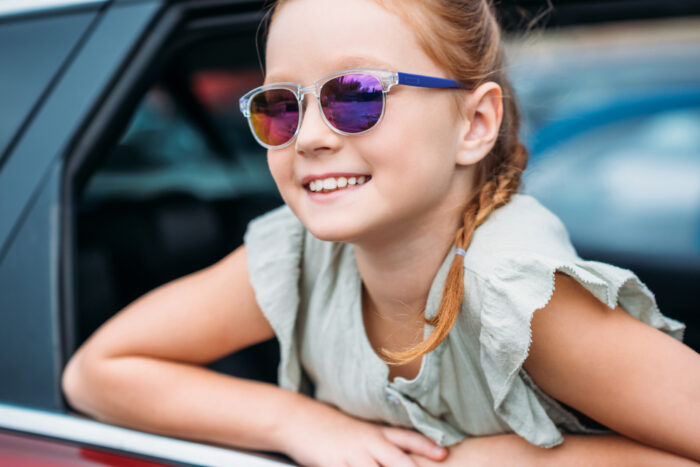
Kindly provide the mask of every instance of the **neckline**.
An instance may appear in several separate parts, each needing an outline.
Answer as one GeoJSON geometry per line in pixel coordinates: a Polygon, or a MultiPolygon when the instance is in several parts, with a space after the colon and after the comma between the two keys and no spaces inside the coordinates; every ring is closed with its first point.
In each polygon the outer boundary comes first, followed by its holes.
{"type": "MultiPolygon", "coordinates": [[[[375,351],[368,337],[363,318],[362,297],[362,281],[354,254],[354,248],[353,244],[348,244],[348,250],[351,257],[349,261],[352,267],[353,285],[352,283],[354,300],[351,311],[353,326],[357,332],[360,349],[370,363],[372,373],[383,385],[417,386],[428,377],[426,375],[433,364],[433,360],[441,354],[447,339],[442,342],[436,349],[423,355],[418,373],[411,380],[397,375],[393,380],[389,380],[390,368],[375,351]]],[[[431,284],[425,306],[424,318],[434,316],[437,311],[442,295],[442,289],[453,258],[456,250],[454,242],[443,260],[431,284]]],[[[427,337],[434,328],[425,322],[423,336],[427,337]]]]}

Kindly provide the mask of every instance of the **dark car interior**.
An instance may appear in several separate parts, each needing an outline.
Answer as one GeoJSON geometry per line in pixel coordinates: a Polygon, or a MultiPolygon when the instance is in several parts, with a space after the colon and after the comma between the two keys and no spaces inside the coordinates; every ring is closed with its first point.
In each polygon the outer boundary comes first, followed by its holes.
{"type": "MultiPolygon", "coordinates": [[[[99,156],[91,160],[91,170],[85,174],[76,195],[75,224],[76,237],[74,271],[75,296],[74,337],[76,348],[106,320],[134,300],[157,286],[212,264],[240,246],[248,221],[281,204],[281,200],[267,169],[266,154],[250,137],[247,123],[238,111],[238,98],[243,92],[260,84],[262,77],[249,30],[228,29],[228,34],[220,34],[222,28],[212,27],[212,34],[181,42],[168,51],[168,58],[151,80],[135,106],[122,114],[123,127],[99,156]]],[[[273,339],[208,365],[213,369],[247,378],[275,383],[278,357],[277,341],[273,339]]]]}

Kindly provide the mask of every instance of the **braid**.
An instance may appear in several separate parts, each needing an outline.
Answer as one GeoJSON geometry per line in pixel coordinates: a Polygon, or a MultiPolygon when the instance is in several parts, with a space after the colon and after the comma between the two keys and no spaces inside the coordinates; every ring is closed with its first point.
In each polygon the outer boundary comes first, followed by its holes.
{"type": "MultiPolygon", "coordinates": [[[[425,44],[427,53],[451,70],[465,84],[474,87],[488,80],[498,83],[502,90],[504,114],[498,137],[490,153],[476,165],[475,187],[472,195],[466,204],[463,215],[463,225],[456,233],[455,246],[466,251],[471,243],[475,230],[484,223],[493,211],[509,202],[520,186],[522,173],[527,165],[528,151],[518,138],[520,118],[512,87],[505,73],[503,52],[500,41],[500,30],[494,14],[490,0],[463,1],[431,0],[427,4],[436,23],[424,29],[420,23],[416,23],[418,34],[425,44]],[[459,39],[455,47],[445,46],[451,36],[459,39]],[[471,25],[472,31],[468,31],[467,24],[471,25]]],[[[456,320],[464,298],[464,255],[454,255],[444,286],[441,300],[437,313],[426,322],[435,327],[428,337],[413,347],[403,351],[396,352],[383,348],[381,354],[387,364],[394,365],[404,364],[433,350],[445,339],[456,320]]],[[[399,13],[408,11],[399,8],[399,13]]]]}
{"type": "MultiPolygon", "coordinates": [[[[480,189],[476,189],[464,212],[464,225],[457,231],[455,243],[457,248],[467,249],[471,242],[474,232],[488,217],[496,209],[506,204],[517,191],[527,158],[527,151],[521,143],[516,142],[513,150],[517,155],[516,159],[523,164],[502,164],[489,180],[484,183],[480,189]]],[[[453,259],[444,285],[442,297],[437,313],[426,321],[435,328],[428,337],[417,345],[405,351],[395,352],[384,348],[380,350],[387,363],[397,365],[405,363],[434,349],[445,339],[457,318],[464,296],[463,256],[455,255],[453,259]]]]}

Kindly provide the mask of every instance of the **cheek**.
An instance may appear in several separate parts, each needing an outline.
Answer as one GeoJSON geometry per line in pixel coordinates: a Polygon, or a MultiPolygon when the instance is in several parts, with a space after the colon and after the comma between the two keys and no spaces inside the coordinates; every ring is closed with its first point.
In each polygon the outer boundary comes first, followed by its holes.
{"type": "Polygon", "coordinates": [[[456,143],[456,127],[452,115],[446,106],[450,103],[442,95],[434,98],[417,97],[411,101],[402,96],[386,108],[382,129],[371,142],[377,155],[373,164],[376,169],[381,169],[396,175],[394,179],[399,185],[403,181],[406,190],[415,190],[415,183],[421,184],[421,189],[430,189],[436,184],[445,184],[455,169],[456,143]]]}
{"type": "Polygon", "coordinates": [[[269,169],[281,195],[285,198],[286,191],[294,184],[294,174],[292,164],[292,157],[289,156],[285,150],[276,150],[274,151],[268,151],[267,159],[269,169]]]}

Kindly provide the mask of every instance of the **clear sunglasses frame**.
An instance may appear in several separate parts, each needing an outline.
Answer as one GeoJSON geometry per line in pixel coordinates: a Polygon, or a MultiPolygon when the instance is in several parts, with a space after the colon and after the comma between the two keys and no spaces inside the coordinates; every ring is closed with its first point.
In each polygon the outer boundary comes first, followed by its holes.
{"type": "Polygon", "coordinates": [[[378,126],[382,120],[386,106],[386,95],[394,85],[404,85],[434,88],[463,88],[462,84],[450,79],[426,76],[372,68],[351,68],[338,71],[324,76],[314,81],[312,85],[303,88],[299,83],[286,82],[272,83],[258,87],[248,92],[239,99],[239,108],[243,115],[247,119],[252,133],[256,141],[266,149],[281,149],[288,146],[294,142],[299,132],[303,116],[303,99],[306,94],[313,93],[321,115],[326,125],[336,133],[347,136],[359,135],[367,132],[378,126]],[[331,80],[347,74],[364,74],[374,76],[382,86],[382,108],[381,113],[375,124],[364,131],[352,133],[345,132],[337,128],[328,121],[323,110],[320,98],[321,88],[331,80]],[[299,110],[299,117],[294,134],[287,142],[276,146],[269,145],[260,140],[253,126],[250,108],[253,98],[261,92],[284,89],[292,91],[297,99],[299,110]]]}

